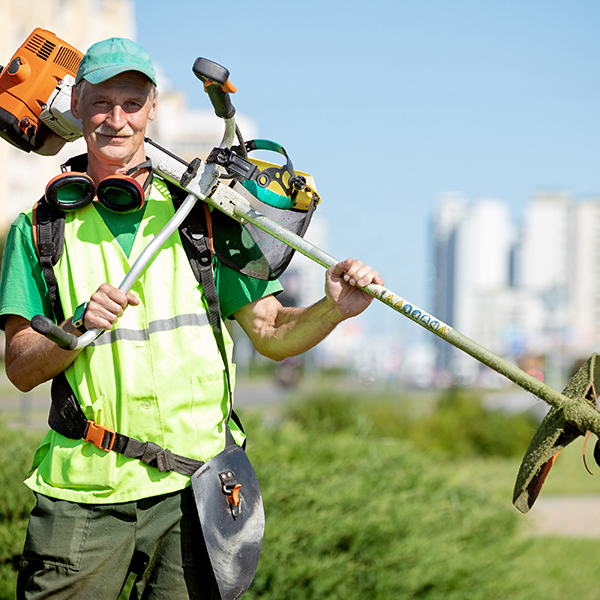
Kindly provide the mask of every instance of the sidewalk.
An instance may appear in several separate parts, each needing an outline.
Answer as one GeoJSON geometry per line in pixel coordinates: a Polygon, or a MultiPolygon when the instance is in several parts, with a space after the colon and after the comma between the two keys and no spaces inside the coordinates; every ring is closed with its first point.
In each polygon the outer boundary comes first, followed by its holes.
{"type": "Polygon", "coordinates": [[[550,496],[538,498],[530,512],[523,516],[528,520],[531,527],[531,534],[536,536],[549,535],[569,537],[600,538],[600,495],[593,495],[589,496],[550,496]]]}

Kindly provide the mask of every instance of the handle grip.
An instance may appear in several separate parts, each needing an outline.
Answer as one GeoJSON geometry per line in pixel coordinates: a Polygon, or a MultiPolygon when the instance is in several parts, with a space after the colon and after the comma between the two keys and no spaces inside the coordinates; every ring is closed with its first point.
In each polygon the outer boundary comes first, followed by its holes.
{"type": "Polygon", "coordinates": [[[65,331],[44,315],[37,315],[32,318],[30,322],[32,329],[48,338],[62,348],[69,350],[74,350],[77,345],[77,337],[74,335],[65,331]]]}
{"type": "Polygon", "coordinates": [[[228,119],[234,116],[236,111],[231,102],[230,93],[234,93],[237,89],[228,81],[229,72],[226,68],[206,58],[198,57],[193,65],[193,71],[197,78],[203,82],[205,90],[208,94],[217,116],[224,119],[228,119]]]}

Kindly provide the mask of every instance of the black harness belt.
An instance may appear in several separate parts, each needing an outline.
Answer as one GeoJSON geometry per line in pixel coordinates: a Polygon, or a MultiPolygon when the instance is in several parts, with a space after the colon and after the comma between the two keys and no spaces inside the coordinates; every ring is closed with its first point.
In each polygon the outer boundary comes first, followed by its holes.
{"type": "MultiPolygon", "coordinates": [[[[52,388],[52,400],[49,418],[50,427],[65,437],[72,439],[83,439],[93,444],[104,451],[114,451],[128,458],[135,458],[148,465],[156,468],[162,472],[173,471],[190,476],[202,466],[204,462],[175,454],[153,442],[144,442],[117,432],[87,419],[81,407],[77,401],[63,372],[53,379],[52,388]]],[[[227,426],[227,436],[231,438],[231,434],[227,426]]],[[[228,439],[228,446],[235,441],[228,439]]]]}

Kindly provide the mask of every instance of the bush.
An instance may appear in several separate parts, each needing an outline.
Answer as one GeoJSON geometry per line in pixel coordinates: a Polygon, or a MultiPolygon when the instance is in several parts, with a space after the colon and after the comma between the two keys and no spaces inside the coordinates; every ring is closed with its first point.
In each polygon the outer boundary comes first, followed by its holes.
{"type": "Polygon", "coordinates": [[[24,430],[10,429],[0,420],[0,447],[3,451],[0,455],[0,600],[13,599],[15,594],[16,573],[20,563],[22,550],[25,538],[28,515],[34,503],[33,494],[22,482],[30,468],[34,453],[40,440],[40,435],[24,430]]]}
{"type": "Polygon", "coordinates": [[[438,401],[437,408],[433,413],[412,423],[410,437],[419,448],[443,451],[457,457],[478,456],[490,457],[495,456],[509,457],[522,455],[529,444],[539,424],[530,414],[512,414],[498,410],[487,410],[478,395],[459,389],[451,389],[438,401]]]}
{"type": "Polygon", "coordinates": [[[499,599],[512,597],[516,589],[523,593],[524,584],[512,578],[510,573],[525,543],[515,534],[518,520],[517,514],[486,496],[485,492],[451,482],[440,464],[410,448],[404,441],[389,439],[374,439],[345,431],[327,434],[289,422],[278,430],[259,430],[253,425],[249,453],[261,482],[267,520],[264,548],[255,582],[245,598],[257,598],[297,600],[330,598],[359,599],[397,598],[454,599],[499,599]]]}
{"type": "Polygon", "coordinates": [[[539,424],[528,414],[510,414],[499,410],[490,411],[485,408],[479,396],[466,390],[455,388],[441,395],[431,410],[419,409],[411,399],[378,400],[321,393],[293,402],[287,410],[287,416],[304,427],[317,428],[324,432],[337,432],[347,430],[363,433],[368,432],[377,437],[388,437],[409,440],[420,450],[442,452],[450,457],[495,456],[506,457],[523,455],[539,424]]]}

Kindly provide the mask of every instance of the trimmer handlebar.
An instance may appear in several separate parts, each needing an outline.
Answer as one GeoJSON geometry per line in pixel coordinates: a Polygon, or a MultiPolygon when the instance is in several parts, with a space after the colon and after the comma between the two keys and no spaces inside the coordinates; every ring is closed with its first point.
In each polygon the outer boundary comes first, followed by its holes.
{"type": "Polygon", "coordinates": [[[217,116],[224,119],[228,119],[234,116],[236,111],[231,102],[230,94],[235,92],[236,88],[228,81],[229,73],[228,69],[206,58],[199,57],[195,62],[193,68],[194,74],[203,82],[205,90],[208,94],[217,116]]]}
{"type": "Polygon", "coordinates": [[[77,346],[77,338],[74,334],[69,333],[53,323],[53,321],[43,315],[37,315],[32,318],[30,323],[32,328],[37,332],[43,335],[55,343],[61,348],[69,350],[74,350],[77,346]]]}

